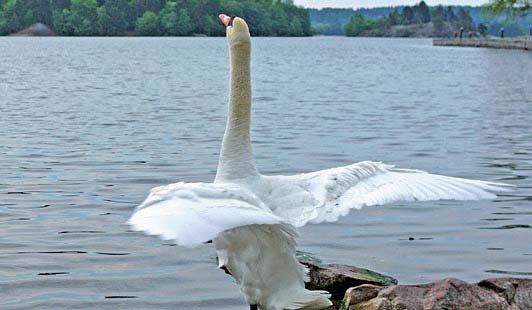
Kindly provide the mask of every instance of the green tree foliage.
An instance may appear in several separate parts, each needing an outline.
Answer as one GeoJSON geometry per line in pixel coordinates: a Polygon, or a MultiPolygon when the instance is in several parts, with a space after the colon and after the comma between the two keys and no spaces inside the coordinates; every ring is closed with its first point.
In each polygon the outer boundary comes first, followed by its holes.
{"type": "Polygon", "coordinates": [[[30,25],[39,22],[47,24],[51,23],[52,16],[50,4],[50,1],[36,0],[4,0],[0,2],[0,35],[15,32],[23,29],[26,25],[30,25]]]}
{"type": "Polygon", "coordinates": [[[156,36],[160,34],[159,31],[160,28],[158,15],[151,11],[146,11],[142,16],[137,19],[135,29],[137,34],[144,36],[156,36]]]}
{"type": "Polygon", "coordinates": [[[475,25],[472,18],[468,12],[463,8],[460,8],[458,14],[458,21],[457,25],[458,27],[462,27],[466,31],[475,31],[476,29],[475,25]]]}
{"type": "Polygon", "coordinates": [[[53,11],[62,11],[62,10],[70,7],[71,1],[69,0],[51,0],[49,1],[50,5],[50,9],[53,11]]]}
{"type": "Polygon", "coordinates": [[[358,14],[356,14],[351,17],[349,21],[346,25],[345,28],[345,34],[348,36],[359,36],[363,34],[365,32],[374,29],[374,28],[377,24],[376,20],[365,19],[362,15],[358,14]]]}
{"type": "Polygon", "coordinates": [[[158,13],[161,9],[165,7],[166,1],[162,0],[132,0],[131,5],[135,8],[136,16],[137,17],[142,17],[145,12],[150,11],[156,13],[158,13]]]}
{"type": "Polygon", "coordinates": [[[129,3],[125,0],[107,0],[104,5],[98,8],[98,16],[99,34],[103,35],[112,36],[119,36],[125,34],[129,24],[129,18],[130,14],[128,14],[130,10],[129,3]]]}
{"type": "Polygon", "coordinates": [[[499,14],[505,13],[509,15],[522,14],[522,15],[527,14],[532,12],[532,0],[491,0],[487,6],[490,11],[496,15],[501,15],[499,14]]]}
{"type": "Polygon", "coordinates": [[[65,8],[61,10],[54,10],[53,13],[53,21],[52,25],[56,32],[62,35],[67,35],[65,36],[74,35],[74,31],[69,21],[70,14],[71,14],[69,9],[65,8]]]}
{"type": "Polygon", "coordinates": [[[344,8],[334,8],[312,9],[306,9],[309,13],[311,22],[315,32],[326,35],[339,35],[344,34],[344,28],[353,14],[361,14],[364,18],[377,20],[385,17],[394,11],[398,14],[403,8],[403,6],[398,6],[396,7],[363,8],[361,8],[356,10],[344,8]]]}
{"type": "Polygon", "coordinates": [[[458,19],[456,15],[452,6],[448,6],[446,11],[445,14],[445,20],[454,24],[455,23],[459,20],[458,19]]]}
{"type": "MultiPolygon", "coordinates": [[[[308,9],[310,16],[314,28],[317,33],[328,35],[338,35],[344,33],[344,28],[350,18],[354,13],[354,9],[348,9],[324,8],[320,10],[314,9],[308,9]]],[[[287,18],[287,16],[283,16],[283,18],[287,18]]]]}
{"type": "Polygon", "coordinates": [[[446,17],[445,10],[442,5],[440,5],[436,7],[436,9],[432,12],[432,16],[431,18],[433,23],[434,29],[434,35],[438,37],[442,37],[445,36],[446,32],[446,17]]]}
{"type": "Polygon", "coordinates": [[[430,10],[427,4],[423,1],[422,1],[416,6],[415,6],[414,10],[416,17],[416,21],[418,21],[418,23],[427,23],[431,21],[431,17],[430,10]]]}
{"type": "Polygon", "coordinates": [[[403,10],[403,14],[405,21],[409,24],[413,23],[415,20],[415,14],[412,8],[407,6],[403,10]]]}
{"type": "Polygon", "coordinates": [[[159,20],[162,31],[164,35],[172,36],[176,36],[178,33],[177,28],[177,24],[178,18],[177,20],[176,2],[168,1],[164,9],[159,12],[159,20]]]}
{"type": "Polygon", "coordinates": [[[419,25],[423,25],[429,30],[432,22],[432,36],[441,37],[451,35],[451,29],[462,27],[467,31],[475,31],[476,27],[472,17],[465,8],[460,7],[457,15],[452,7],[445,8],[440,5],[432,9],[422,0],[419,4],[412,6],[404,6],[401,13],[396,9],[392,11],[386,16],[376,20],[364,18],[361,14],[354,14],[345,27],[345,34],[349,36],[381,36],[385,35],[402,36],[410,36],[414,34],[416,28],[424,27],[419,25]],[[393,31],[391,28],[399,25],[393,31]]]}
{"type": "MultiPolygon", "coordinates": [[[[429,7],[432,24],[416,25],[419,21],[414,18],[414,24],[405,19],[405,11],[407,16],[410,10],[410,15],[415,14],[415,7],[422,8],[421,4],[417,6],[412,6],[408,9],[404,6],[367,9],[338,9],[328,8],[319,10],[315,9],[309,9],[312,25],[317,33],[329,35],[339,35],[344,33],[344,28],[350,17],[356,14],[360,14],[366,19],[378,20],[374,28],[375,34],[380,35],[383,31],[385,36],[399,36],[420,35],[415,29],[423,29],[422,35],[428,34],[430,29],[434,29],[431,35],[438,37],[446,37],[451,36],[462,26],[470,21],[468,16],[462,22],[458,16],[461,7],[472,17],[475,26],[482,23],[488,28],[488,34],[498,36],[500,27],[506,27],[505,35],[527,35],[532,24],[532,13],[524,16],[503,14],[499,16],[494,16],[490,14],[485,14],[485,8],[469,6],[443,6],[429,7]]],[[[369,31],[362,35],[371,35],[369,31]]]]}
{"type": "Polygon", "coordinates": [[[2,10],[0,14],[0,34],[6,34],[17,31],[21,29],[22,16],[22,12],[16,0],[7,0],[2,6],[2,10]]]}
{"type": "Polygon", "coordinates": [[[98,18],[97,10],[98,8],[96,0],[72,0],[71,4],[71,8],[69,12],[66,17],[66,21],[68,25],[72,30],[74,35],[81,36],[89,36],[98,34],[97,24],[98,18]]]}
{"type": "Polygon", "coordinates": [[[305,36],[312,35],[309,13],[306,9],[294,5],[292,1],[282,0],[0,0],[0,36],[19,31],[36,22],[41,22],[50,26],[60,35],[72,35],[89,36],[94,35],[117,36],[132,32],[139,35],[153,35],[182,36],[200,34],[221,36],[225,34],[225,29],[216,16],[221,13],[243,17],[248,21],[252,35],[277,36],[305,36]],[[157,27],[152,26],[157,19],[157,27]]]}
{"type": "Polygon", "coordinates": [[[480,23],[477,28],[478,31],[480,35],[484,37],[488,34],[488,30],[487,26],[483,23],[480,23]]]}
{"type": "Polygon", "coordinates": [[[178,16],[177,21],[177,35],[182,36],[187,36],[192,34],[193,25],[187,10],[183,9],[181,9],[178,16]]]}
{"type": "Polygon", "coordinates": [[[389,21],[390,26],[399,25],[403,24],[404,22],[404,17],[396,10],[395,10],[391,12],[387,17],[389,21]]]}

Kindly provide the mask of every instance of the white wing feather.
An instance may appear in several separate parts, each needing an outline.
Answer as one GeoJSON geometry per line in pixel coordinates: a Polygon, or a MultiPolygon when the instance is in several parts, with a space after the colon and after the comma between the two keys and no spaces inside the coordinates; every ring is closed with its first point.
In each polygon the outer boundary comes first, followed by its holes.
{"type": "Polygon", "coordinates": [[[381,205],[399,201],[462,200],[492,199],[497,196],[493,192],[510,191],[512,186],[505,184],[465,179],[431,174],[418,170],[398,169],[382,163],[365,161],[348,166],[319,171],[311,173],[282,177],[272,177],[272,181],[278,185],[283,183],[292,189],[292,193],[286,196],[286,202],[274,209],[274,213],[288,220],[293,225],[297,227],[304,226],[307,222],[316,223],[327,221],[336,221],[340,216],[344,216],[353,208],[359,209],[365,206],[381,205]],[[294,191],[294,187],[298,188],[300,192],[294,191]]]}
{"type": "Polygon", "coordinates": [[[256,224],[280,224],[291,230],[291,226],[284,224],[283,220],[274,214],[251,192],[237,185],[231,184],[181,183],[171,184],[171,185],[154,188],[146,199],[135,211],[128,222],[134,230],[145,232],[152,235],[158,235],[167,240],[173,239],[180,245],[189,247],[198,245],[213,239],[221,232],[238,227],[256,224]]]}

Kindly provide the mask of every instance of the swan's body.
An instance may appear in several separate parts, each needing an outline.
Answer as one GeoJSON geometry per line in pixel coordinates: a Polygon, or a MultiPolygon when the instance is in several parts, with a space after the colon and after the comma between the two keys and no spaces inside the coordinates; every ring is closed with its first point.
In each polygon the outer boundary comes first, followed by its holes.
{"type": "Polygon", "coordinates": [[[134,229],[161,236],[165,239],[172,239],[182,246],[195,246],[212,240],[216,248],[219,260],[219,267],[229,272],[240,286],[248,304],[263,310],[304,309],[309,310],[326,308],[330,303],[327,292],[306,290],[304,286],[305,270],[295,257],[295,246],[296,228],[306,224],[333,221],[348,213],[350,209],[401,201],[422,201],[443,199],[464,200],[493,199],[493,192],[508,190],[508,185],[435,175],[416,170],[397,169],[392,166],[376,162],[363,162],[344,167],[291,176],[263,176],[257,170],[253,159],[250,135],[251,86],[250,81],[250,39],[248,27],[241,18],[231,20],[226,16],[220,16],[227,27],[227,35],[231,52],[231,92],[227,125],[222,145],[215,183],[178,183],[153,189],[146,200],[138,207],[129,221],[134,229]]]}

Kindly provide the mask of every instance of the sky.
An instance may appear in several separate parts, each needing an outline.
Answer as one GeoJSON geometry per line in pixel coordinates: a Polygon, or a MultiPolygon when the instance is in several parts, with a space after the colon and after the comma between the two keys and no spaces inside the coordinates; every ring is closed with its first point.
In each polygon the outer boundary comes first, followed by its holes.
{"type": "MultiPolygon", "coordinates": [[[[401,5],[412,5],[420,2],[422,0],[294,0],[294,3],[305,7],[320,8],[326,7],[349,8],[372,7],[394,6],[401,5]]],[[[477,6],[482,5],[488,2],[488,0],[424,0],[429,6],[441,4],[444,5],[472,5],[477,6]]]]}

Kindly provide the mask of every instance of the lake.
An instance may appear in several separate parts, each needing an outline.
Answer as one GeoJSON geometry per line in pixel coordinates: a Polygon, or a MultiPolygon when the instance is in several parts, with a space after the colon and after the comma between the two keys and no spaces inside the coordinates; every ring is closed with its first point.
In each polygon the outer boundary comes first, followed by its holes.
{"type": "MultiPolygon", "coordinates": [[[[153,186],[181,181],[211,182],[215,175],[220,144],[225,125],[228,93],[228,49],[224,38],[0,38],[0,242],[0,309],[249,309],[232,279],[216,268],[215,252],[211,244],[190,250],[128,229],[124,222],[153,186]]],[[[403,284],[420,283],[452,276],[471,281],[497,276],[532,276],[532,53],[524,51],[433,47],[428,39],[307,38],[254,38],[252,59],[253,105],[252,137],[258,167],[265,174],[291,174],[345,165],[362,160],[373,160],[453,176],[505,182],[518,186],[517,190],[492,201],[403,203],[354,211],[338,222],[303,227],[298,247],[328,263],[352,264],[394,276],[403,284]]]]}

